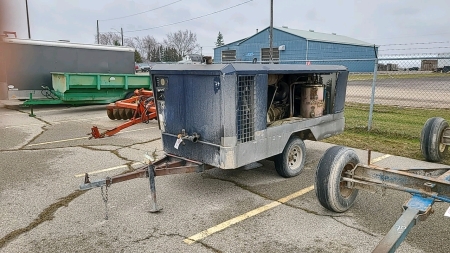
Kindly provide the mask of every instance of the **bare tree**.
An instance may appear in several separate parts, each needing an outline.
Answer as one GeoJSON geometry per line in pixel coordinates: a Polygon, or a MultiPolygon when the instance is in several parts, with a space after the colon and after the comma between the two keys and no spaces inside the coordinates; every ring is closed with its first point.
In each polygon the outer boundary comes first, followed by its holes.
{"type": "Polygon", "coordinates": [[[127,46],[134,48],[139,52],[141,56],[147,60],[150,60],[152,57],[152,50],[153,52],[155,48],[157,48],[160,43],[158,43],[154,37],[147,35],[143,37],[142,38],[138,36],[130,38],[126,38],[123,43],[127,46]]]}
{"type": "MultiPolygon", "coordinates": [[[[109,32],[105,33],[101,33],[99,37],[100,37],[100,41],[99,39],[100,44],[107,45],[113,45],[117,44],[117,42],[121,41],[121,36],[113,32],[109,32]]],[[[97,43],[97,35],[95,35],[95,40],[97,43]]]]}
{"type": "Polygon", "coordinates": [[[197,43],[197,39],[196,34],[188,30],[183,31],[179,30],[178,32],[172,33],[167,34],[167,39],[164,39],[164,43],[166,47],[173,48],[175,48],[181,57],[191,53],[199,48],[201,46],[197,43]]]}
{"type": "Polygon", "coordinates": [[[136,37],[131,37],[133,38],[125,38],[124,41],[124,45],[128,47],[131,47],[137,49],[135,38],[136,37]]]}
{"type": "Polygon", "coordinates": [[[158,49],[158,45],[160,45],[153,36],[147,35],[142,38],[142,48],[141,52],[144,57],[146,57],[146,59],[150,61],[150,60],[153,57],[152,52],[154,52],[157,47],[158,49]],[[145,55],[144,53],[145,51],[145,55]]]}
{"type": "MultiPolygon", "coordinates": [[[[149,60],[152,58],[152,52],[156,52],[154,49],[158,48],[159,44],[154,37],[148,35],[141,38],[139,36],[127,38],[124,39],[124,46],[126,46],[134,48],[140,56],[139,59],[142,55],[142,59],[149,60]]],[[[105,33],[100,33],[100,44],[107,45],[120,45],[119,42],[121,39],[120,35],[113,32],[109,32],[105,33]]],[[[95,41],[97,41],[97,36],[95,36],[95,41]]]]}

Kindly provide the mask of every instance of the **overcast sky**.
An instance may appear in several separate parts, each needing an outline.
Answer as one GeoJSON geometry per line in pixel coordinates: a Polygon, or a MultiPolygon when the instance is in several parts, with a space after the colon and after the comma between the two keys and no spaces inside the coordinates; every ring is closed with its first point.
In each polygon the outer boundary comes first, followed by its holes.
{"type": "MultiPolygon", "coordinates": [[[[31,39],[48,40],[68,40],[81,43],[95,43],[96,23],[99,19],[100,32],[114,32],[122,27],[126,37],[151,35],[161,42],[169,32],[188,29],[195,33],[205,55],[213,55],[213,48],[219,31],[223,34],[225,44],[249,36],[270,25],[270,0],[165,0],[28,0],[31,35],[31,39]],[[146,12],[138,15],[132,15],[140,12],[146,12]],[[190,19],[194,20],[182,22],[190,19]]],[[[274,26],[283,26],[303,30],[313,29],[317,32],[336,33],[379,45],[381,54],[450,52],[450,0],[323,0],[274,0],[274,26]],[[387,45],[389,44],[408,44],[406,45],[387,45]]],[[[0,0],[6,3],[8,9],[6,30],[16,31],[21,38],[28,38],[26,18],[25,0],[0,0]]]]}

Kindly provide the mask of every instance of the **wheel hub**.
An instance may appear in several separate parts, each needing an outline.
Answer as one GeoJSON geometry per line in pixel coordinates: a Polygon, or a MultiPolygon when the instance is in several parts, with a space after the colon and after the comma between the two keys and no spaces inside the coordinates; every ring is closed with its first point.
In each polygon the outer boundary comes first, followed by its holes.
{"type": "MultiPolygon", "coordinates": [[[[347,182],[342,180],[340,183],[340,193],[342,197],[346,198],[350,196],[354,190],[347,187],[347,182]]],[[[346,172],[351,170],[355,167],[354,166],[353,164],[347,164],[343,169],[341,174],[341,178],[342,177],[346,176],[346,172]]]]}
{"type": "Polygon", "coordinates": [[[288,158],[288,163],[289,169],[295,169],[299,167],[302,161],[302,151],[300,147],[299,146],[295,146],[290,150],[288,158]]]}

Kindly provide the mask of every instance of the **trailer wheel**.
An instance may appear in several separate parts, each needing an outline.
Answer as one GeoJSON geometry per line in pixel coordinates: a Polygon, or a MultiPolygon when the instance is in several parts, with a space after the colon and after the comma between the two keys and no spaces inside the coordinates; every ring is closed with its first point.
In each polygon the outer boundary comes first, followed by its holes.
{"type": "Polygon", "coordinates": [[[354,150],[340,146],[335,146],[328,149],[319,161],[316,172],[315,189],[316,195],[321,205],[330,211],[339,212],[344,212],[352,206],[358,194],[358,189],[347,188],[347,182],[342,181],[342,176],[348,171],[352,170],[360,161],[354,150]]]}
{"type": "Polygon", "coordinates": [[[443,134],[445,130],[450,126],[443,118],[438,117],[434,117],[427,120],[422,129],[420,142],[422,154],[427,161],[434,162],[441,162],[444,157],[448,151],[448,146],[443,143],[443,134]]]}
{"type": "Polygon", "coordinates": [[[283,177],[287,178],[296,176],[300,173],[303,168],[305,163],[306,149],[305,145],[302,139],[296,136],[292,136],[287,143],[282,153],[276,156],[275,157],[275,167],[278,174],[283,177]]]}
{"type": "Polygon", "coordinates": [[[107,112],[106,110],[108,118],[112,119],[110,120],[115,120],[115,118],[113,113],[113,109],[107,109],[107,112]]]}

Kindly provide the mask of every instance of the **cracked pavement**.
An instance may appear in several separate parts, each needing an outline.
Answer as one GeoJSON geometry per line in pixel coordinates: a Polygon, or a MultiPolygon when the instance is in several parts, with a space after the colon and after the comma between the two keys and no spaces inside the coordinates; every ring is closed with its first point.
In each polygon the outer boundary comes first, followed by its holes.
{"type": "MultiPolygon", "coordinates": [[[[318,142],[306,142],[307,150],[306,167],[298,177],[286,179],[277,175],[271,161],[261,161],[262,167],[251,169],[224,170],[212,169],[205,172],[156,177],[157,204],[164,208],[160,213],[150,213],[150,195],[148,179],[136,179],[112,185],[108,190],[108,209],[109,219],[105,220],[105,206],[99,189],[84,191],[78,190],[84,178],[74,176],[124,165],[117,169],[90,175],[92,180],[119,174],[140,167],[145,153],[155,152],[160,159],[163,155],[157,122],[135,125],[112,137],[89,140],[86,135],[94,124],[101,129],[113,128],[122,122],[109,120],[103,106],[62,107],[54,106],[34,108],[35,117],[29,117],[27,109],[15,106],[10,108],[0,107],[0,201],[0,252],[161,252],[370,252],[389,230],[401,213],[401,205],[408,199],[409,195],[388,190],[384,196],[361,191],[354,206],[347,212],[338,214],[330,212],[321,207],[312,191],[250,218],[246,219],[191,245],[184,243],[184,239],[247,212],[277,200],[314,184],[315,166],[325,150],[332,145],[318,142]]],[[[434,214],[414,228],[396,252],[447,252],[441,250],[450,248],[450,221],[442,217],[448,205],[436,203],[434,214]]],[[[389,166],[394,162],[403,168],[405,164],[431,166],[427,163],[397,157],[397,161],[381,161],[380,166],[389,166]]],[[[366,152],[358,150],[361,161],[367,160],[366,152]]],[[[383,155],[373,152],[372,157],[383,155]]]]}

